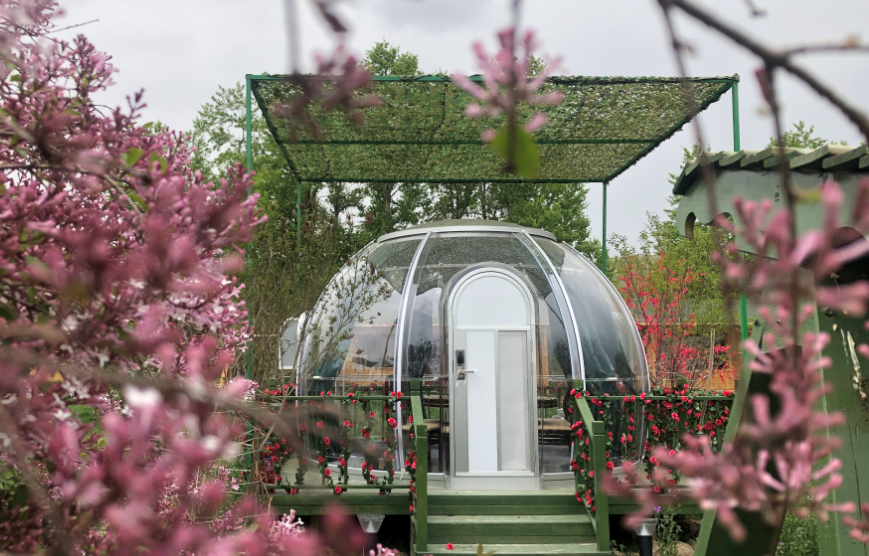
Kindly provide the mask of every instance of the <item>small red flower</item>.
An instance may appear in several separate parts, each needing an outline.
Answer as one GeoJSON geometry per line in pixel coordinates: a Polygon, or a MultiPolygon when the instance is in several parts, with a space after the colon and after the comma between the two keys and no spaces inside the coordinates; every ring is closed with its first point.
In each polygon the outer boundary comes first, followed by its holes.
{"type": "Polygon", "coordinates": [[[447,550],[451,550],[450,551],[454,550],[454,545],[451,543],[447,543],[446,546],[447,550]]]}
{"type": "Polygon", "coordinates": [[[345,420],[344,422],[344,426],[347,427],[351,427],[352,425],[351,421],[349,420],[345,420]]]}
{"type": "Polygon", "coordinates": [[[328,437],[324,437],[323,440],[324,444],[327,446],[329,446],[331,441],[330,440],[328,437]]]}
{"type": "Polygon", "coordinates": [[[340,494],[342,493],[342,489],[340,486],[336,486],[334,489],[335,495],[340,494]]]}
{"type": "Polygon", "coordinates": [[[318,429],[322,429],[324,426],[323,422],[322,421],[318,421],[316,424],[316,425],[318,429]]]}

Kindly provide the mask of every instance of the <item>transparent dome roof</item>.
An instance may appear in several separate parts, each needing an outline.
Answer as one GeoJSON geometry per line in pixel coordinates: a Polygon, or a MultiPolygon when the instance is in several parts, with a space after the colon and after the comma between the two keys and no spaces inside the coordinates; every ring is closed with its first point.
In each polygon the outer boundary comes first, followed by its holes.
{"type": "Polygon", "coordinates": [[[333,278],[307,322],[307,331],[299,367],[299,383],[308,395],[326,391],[342,393],[347,383],[378,381],[401,385],[411,379],[432,379],[449,375],[446,352],[448,329],[447,299],[457,282],[470,271],[487,268],[498,268],[522,281],[535,298],[536,367],[533,371],[539,382],[583,379],[587,389],[618,393],[641,392],[647,388],[647,372],[641,341],[631,314],[615,288],[595,266],[568,245],[557,243],[549,232],[500,222],[479,220],[455,220],[430,223],[388,234],[363,249],[333,278]]]}
{"type": "MultiPolygon", "coordinates": [[[[631,314],[614,287],[596,267],[566,244],[559,244],[549,232],[499,222],[462,220],[432,223],[388,234],[363,249],[334,277],[305,323],[297,369],[300,394],[317,395],[327,392],[340,396],[353,392],[387,393],[394,390],[409,392],[412,380],[422,384],[424,414],[431,436],[430,473],[470,470],[469,448],[496,433],[501,451],[499,466],[508,460],[525,469],[529,452],[517,448],[527,442],[535,445],[539,476],[571,477],[573,414],[565,400],[576,379],[583,379],[585,388],[596,393],[629,394],[648,390],[648,378],[641,340],[631,314]],[[478,365],[483,344],[474,339],[489,335],[491,369],[477,368],[473,380],[466,382],[461,374],[466,351],[468,368],[478,365]],[[471,434],[495,411],[499,425],[485,433],[471,434]],[[493,372],[497,380],[473,392],[463,387],[479,379],[492,380],[493,372]],[[485,411],[487,400],[497,405],[485,411]]],[[[619,444],[610,448],[615,463],[630,457],[619,444]]],[[[359,468],[364,456],[354,447],[349,461],[351,468],[359,468]]],[[[409,443],[409,425],[403,424],[398,445],[409,443]]]]}

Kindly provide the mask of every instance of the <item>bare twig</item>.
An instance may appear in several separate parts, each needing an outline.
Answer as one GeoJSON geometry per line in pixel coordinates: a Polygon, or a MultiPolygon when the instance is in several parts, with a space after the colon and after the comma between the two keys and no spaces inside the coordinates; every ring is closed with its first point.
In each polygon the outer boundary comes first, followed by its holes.
{"type": "Polygon", "coordinates": [[[766,10],[758,8],[754,1],[755,0],[744,0],[745,4],[749,9],[751,13],[752,17],[762,17],[766,15],[766,10]]]}
{"type": "Polygon", "coordinates": [[[67,30],[83,26],[100,21],[99,19],[96,19],[81,23],[80,23],[46,32],[49,34],[67,30]]]}
{"type": "Polygon", "coordinates": [[[787,55],[778,52],[760,43],[734,27],[723,22],[713,15],[705,10],[700,8],[688,0],[665,0],[669,5],[677,7],[685,13],[709,27],[719,32],[750,51],[762,59],[768,69],[781,68],[801,80],[844,113],[860,130],[864,137],[869,141],[869,117],[861,110],[842,97],[807,70],[793,64],[787,55]]]}

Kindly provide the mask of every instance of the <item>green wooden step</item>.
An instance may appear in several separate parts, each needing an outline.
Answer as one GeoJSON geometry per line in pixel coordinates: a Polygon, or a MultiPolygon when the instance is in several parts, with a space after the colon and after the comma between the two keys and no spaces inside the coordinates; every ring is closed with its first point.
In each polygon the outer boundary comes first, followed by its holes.
{"type": "Polygon", "coordinates": [[[462,515],[450,516],[432,515],[428,521],[428,536],[430,544],[445,544],[449,542],[455,544],[477,543],[522,544],[537,544],[591,542],[595,540],[594,530],[587,516],[567,515],[462,515]]]}
{"type": "Polygon", "coordinates": [[[595,542],[595,533],[588,516],[566,515],[467,515],[445,516],[429,516],[428,527],[428,537],[429,545],[462,544],[473,544],[481,542],[485,544],[535,545],[595,542]]]}
{"type": "MultiPolygon", "coordinates": [[[[561,555],[604,556],[612,556],[610,551],[603,552],[598,551],[594,543],[566,543],[562,544],[547,544],[543,545],[527,544],[483,544],[484,553],[494,551],[496,556],[510,556],[561,555]]],[[[459,554],[477,554],[477,544],[453,544],[453,550],[448,550],[445,545],[436,545],[430,542],[425,553],[434,556],[449,556],[459,554]]]]}
{"type": "Polygon", "coordinates": [[[436,515],[581,515],[586,513],[583,505],[577,502],[572,492],[564,490],[548,491],[429,491],[429,515],[436,515]]]}

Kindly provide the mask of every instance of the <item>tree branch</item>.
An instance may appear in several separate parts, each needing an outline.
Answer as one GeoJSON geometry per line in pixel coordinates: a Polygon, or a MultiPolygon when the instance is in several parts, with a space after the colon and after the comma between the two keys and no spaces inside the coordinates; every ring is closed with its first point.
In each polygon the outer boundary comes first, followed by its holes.
{"type": "Polygon", "coordinates": [[[769,48],[735,28],[723,22],[716,17],[687,0],[667,0],[668,4],[679,8],[685,13],[709,27],[719,32],[750,51],[762,59],[768,68],[781,68],[802,81],[820,95],[838,108],[858,127],[865,138],[869,141],[869,119],[865,113],[842,97],[808,71],[793,64],[786,53],[780,53],[769,48]]]}

